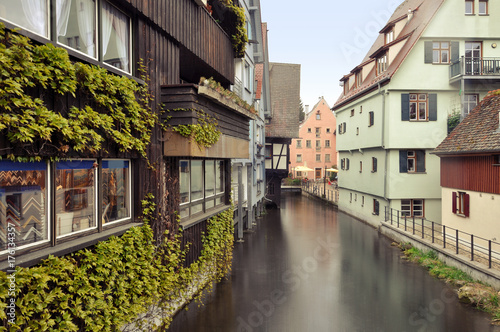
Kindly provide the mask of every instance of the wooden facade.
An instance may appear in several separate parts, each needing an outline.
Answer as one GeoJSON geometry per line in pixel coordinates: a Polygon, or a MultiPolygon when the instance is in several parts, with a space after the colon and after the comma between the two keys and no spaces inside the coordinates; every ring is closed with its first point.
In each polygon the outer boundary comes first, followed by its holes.
{"type": "Polygon", "coordinates": [[[448,188],[458,188],[464,190],[496,194],[500,194],[500,165],[498,165],[498,156],[488,155],[486,156],[449,157],[441,156],[441,186],[448,188]]]}

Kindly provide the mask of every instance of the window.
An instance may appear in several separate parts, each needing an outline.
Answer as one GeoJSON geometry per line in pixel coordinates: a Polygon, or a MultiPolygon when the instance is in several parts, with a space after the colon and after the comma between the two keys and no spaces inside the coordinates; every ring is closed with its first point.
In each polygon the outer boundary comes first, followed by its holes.
{"type": "Polygon", "coordinates": [[[297,162],[302,162],[302,154],[297,154],[297,162]]]}
{"type": "Polygon", "coordinates": [[[364,162],[360,161],[360,168],[359,172],[362,173],[363,167],[363,163],[364,162]]]}
{"type": "Polygon", "coordinates": [[[180,182],[180,195],[181,199],[180,206],[180,218],[188,218],[207,211],[211,208],[225,204],[225,199],[224,162],[221,160],[182,160],[179,162],[180,182]]]}
{"type": "Polygon", "coordinates": [[[371,111],[369,113],[369,127],[373,126],[374,124],[374,113],[375,112],[371,111]]]}
{"type": "Polygon", "coordinates": [[[129,17],[115,7],[104,1],[102,4],[102,28],[101,32],[103,61],[126,72],[131,72],[130,63],[131,63],[130,48],[131,23],[129,17]]]}
{"type": "Polygon", "coordinates": [[[273,144],[266,144],[265,149],[265,158],[268,159],[272,159],[273,152],[272,145],[273,144]]]}
{"type": "Polygon", "coordinates": [[[452,195],[452,212],[455,214],[461,215],[462,216],[469,217],[470,213],[470,195],[464,192],[453,192],[452,195]]]}
{"type": "Polygon", "coordinates": [[[356,130],[356,135],[359,135],[359,127],[357,127],[356,130]]]}
{"type": "Polygon", "coordinates": [[[326,128],[326,132],[327,134],[331,133],[331,129],[330,128],[326,128]]]}
{"type": "Polygon", "coordinates": [[[351,111],[351,116],[350,114],[351,118],[353,115],[354,117],[355,111],[353,108],[351,111]]]}
{"type": "Polygon", "coordinates": [[[379,215],[380,206],[379,205],[379,201],[375,199],[373,199],[373,215],[379,215]]]}
{"type": "MultiPolygon", "coordinates": [[[[76,1],[62,0],[56,3],[61,6],[56,8],[57,32],[57,40],[58,42],[85,54],[93,58],[97,58],[96,36],[97,28],[97,12],[96,1],[92,0],[80,0],[76,1]]],[[[107,53],[107,48],[110,41],[113,30],[113,26],[114,16],[116,9],[107,3],[103,3],[103,25],[102,30],[103,54],[107,53]]],[[[117,39],[117,35],[115,30],[114,37],[115,44],[117,39]]],[[[113,45],[110,49],[114,49],[118,46],[113,45]]]]}
{"type": "Polygon", "coordinates": [[[307,128],[307,133],[312,133],[312,129],[311,128],[307,128]]]}
{"type": "Polygon", "coordinates": [[[401,200],[401,215],[404,217],[424,217],[424,200],[420,199],[403,199],[405,200],[401,200]]]}
{"type": "Polygon", "coordinates": [[[49,39],[49,6],[47,0],[33,0],[29,1],[11,0],[0,0],[0,16],[6,20],[18,26],[49,39]]]}
{"type": "Polygon", "coordinates": [[[344,122],[338,125],[339,130],[338,128],[339,135],[340,134],[344,134],[346,131],[346,123],[344,122]]]}
{"type": "Polygon", "coordinates": [[[321,135],[321,128],[315,128],[315,131],[316,137],[320,137],[321,135]]]}
{"type": "Polygon", "coordinates": [[[450,42],[433,42],[433,63],[442,64],[449,64],[450,62],[450,42]]]}
{"type": "Polygon", "coordinates": [[[102,167],[102,181],[103,185],[102,210],[102,220],[103,224],[119,221],[131,217],[131,197],[130,192],[131,176],[130,172],[129,161],[125,160],[104,160],[102,167]]]}
{"type": "Polygon", "coordinates": [[[466,15],[470,15],[474,14],[474,1],[472,0],[466,0],[465,3],[465,13],[466,15]]]}
{"type": "Polygon", "coordinates": [[[319,112],[319,110],[316,115],[316,120],[321,120],[321,116],[319,112]]]}
{"type": "Polygon", "coordinates": [[[356,87],[357,87],[361,86],[362,82],[362,70],[360,70],[356,72],[355,77],[355,83],[356,87]]]}
{"type": "Polygon", "coordinates": [[[410,121],[426,121],[427,119],[427,95],[425,94],[410,94],[410,121]]]}
{"type": "Polygon", "coordinates": [[[321,162],[321,154],[316,154],[316,162],[321,162]]]}
{"type": "Polygon", "coordinates": [[[296,143],[296,148],[302,148],[302,140],[297,140],[296,143]]]}
{"type": "Polygon", "coordinates": [[[425,172],[425,150],[400,150],[400,173],[420,173],[425,172]]]}
{"type": "Polygon", "coordinates": [[[360,112],[359,113],[361,114],[363,110],[362,106],[360,106],[360,112]]]}
{"type": "Polygon", "coordinates": [[[325,162],[330,162],[331,161],[330,156],[330,154],[325,154],[325,162]]]}
{"type": "Polygon", "coordinates": [[[372,173],[377,172],[377,158],[373,157],[372,158],[372,171],[371,171],[372,173]]]}
{"type": "Polygon", "coordinates": [[[481,15],[488,15],[488,0],[479,0],[478,14],[481,15]]]}
{"type": "Polygon", "coordinates": [[[387,54],[384,54],[377,58],[377,63],[376,72],[377,76],[383,73],[387,68],[388,63],[387,62],[387,54]]]}
{"type": "Polygon", "coordinates": [[[96,210],[97,205],[96,196],[96,184],[97,178],[96,169],[94,166],[95,160],[84,160],[80,161],[65,161],[56,163],[55,182],[55,196],[56,236],[62,236],[81,231],[97,227],[97,221],[96,210]]]}
{"type": "Polygon", "coordinates": [[[244,72],[245,78],[245,87],[248,91],[252,91],[253,86],[252,83],[254,79],[253,74],[253,68],[248,64],[250,63],[245,62],[245,74],[244,72]]]}
{"type": "Polygon", "coordinates": [[[363,194],[362,199],[361,205],[363,208],[365,201],[365,197],[363,194]]]}
{"type": "Polygon", "coordinates": [[[330,148],[331,147],[330,144],[330,140],[325,140],[325,148],[330,148]]]}
{"type": "Polygon", "coordinates": [[[302,175],[302,171],[297,171],[296,174],[297,177],[301,177],[302,175]]]}
{"type": "Polygon", "coordinates": [[[317,145],[315,145],[317,149],[320,148],[321,148],[321,140],[316,140],[315,143],[317,145]]]}
{"type": "Polygon", "coordinates": [[[385,35],[385,44],[387,44],[393,41],[394,39],[394,31],[392,30],[388,32],[385,35]]]}
{"type": "Polygon", "coordinates": [[[349,158],[342,158],[341,161],[341,169],[344,170],[349,170],[349,158]]]}
{"type": "Polygon", "coordinates": [[[306,140],[306,148],[311,148],[312,147],[311,142],[311,140],[306,140]]]}
{"type": "Polygon", "coordinates": [[[50,238],[49,209],[49,196],[48,184],[50,179],[47,164],[43,162],[23,163],[19,163],[8,161],[0,161],[0,203],[1,207],[0,212],[0,253],[4,253],[10,248],[8,244],[8,234],[7,229],[14,227],[16,230],[16,249],[20,249],[31,244],[47,242],[50,238]]]}
{"type": "Polygon", "coordinates": [[[401,97],[402,121],[437,121],[437,94],[413,93],[409,94],[402,94],[401,97]]]}
{"type": "Polygon", "coordinates": [[[477,106],[479,96],[476,94],[465,94],[464,97],[464,114],[467,115],[477,106]]]}

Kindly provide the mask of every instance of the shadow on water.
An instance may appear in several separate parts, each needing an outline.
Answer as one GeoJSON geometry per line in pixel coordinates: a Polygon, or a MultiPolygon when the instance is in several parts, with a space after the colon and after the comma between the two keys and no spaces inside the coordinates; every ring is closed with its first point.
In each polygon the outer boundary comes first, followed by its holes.
{"type": "Polygon", "coordinates": [[[168,331],[205,331],[209,332],[260,331],[284,332],[327,331],[426,331],[468,331],[500,331],[499,327],[491,325],[487,315],[459,303],[455,292],[444,283],[431,277],[425,269],[402,260],[400,250],[391,246],[391,241],[380,235],[375,229],[316,200],[292,193],[284,195],[281,208],[268,210],[266,215],[257,221],[257,226],[252,232],[245,234],[245,243],[235,243],[233,267],[229,278],[216,285],[213,292],[206,297],[203,306],[194,303],[175,317],[168,331]]]}

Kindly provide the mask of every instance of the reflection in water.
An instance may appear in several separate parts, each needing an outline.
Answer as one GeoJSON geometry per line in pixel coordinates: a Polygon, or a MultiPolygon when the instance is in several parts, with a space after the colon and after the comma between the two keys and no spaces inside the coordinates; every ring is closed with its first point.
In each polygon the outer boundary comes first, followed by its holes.
{"type": "Polygon", "coordinates": [[[399,249],[392,247],[389,240],[359,221],[315,200],[295,194],[284,195],[280,210],[268,210],[253,232],[246,234],[245,243],[235,243],[233,267],[230,277],[217,285],[201,307],[196,304],[191,304],[188,311],[183,311],[176,316],[168,331],[285,331],[408,331],[500,331],[497,327],[491,326],[486,315],[460,304],[453,290],[440,281],[433,278],[422,268],[401,259],[399,249]]]}

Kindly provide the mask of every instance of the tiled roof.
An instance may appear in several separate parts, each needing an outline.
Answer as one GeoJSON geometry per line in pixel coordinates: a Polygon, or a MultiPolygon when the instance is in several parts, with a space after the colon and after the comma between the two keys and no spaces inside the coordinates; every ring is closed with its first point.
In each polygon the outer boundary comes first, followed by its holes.
{"type": "Polygon", "coordinates": [[[499,122],[500,100],[500,89],[488,94],[480,103],[436,148],[432,153],[440,155],[453,155],[477,153],[495,153],[500,152],[500,137],[499,122]]]}
{"type": "MultiPolygon", "coordinates": [[[[446,0],[406,0],[396,9],[386,25],[386,27],[404,19],[409,21],[396,38],[395,42],[400,41],[405,43],[397,55],[389,65],[382,75],[376,75],[376,66],[368,73],[364,73],[364,79],[359,87],[353,88],[344,95],[343,92],[332,108],[335,110],[375,87],[380,83],[391,79],[422,34],[426,27],[441,5],[446,0]],[[413,12],[412,18],[408,19],[408,12],[413,12]]],[[[372,57],[385,47],[385,37],[384,33],[380,33],[369,51],[360,64],[368,63],[377,60],[372,57]]],[[[341,80],[347,79],[351,74],[344,76],[341,80]]],[[[356,69],[362,66],[357,66],[356,69]]]]}

